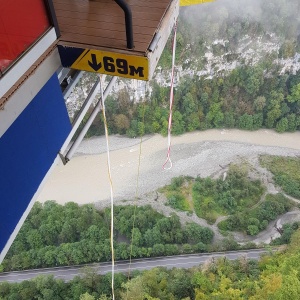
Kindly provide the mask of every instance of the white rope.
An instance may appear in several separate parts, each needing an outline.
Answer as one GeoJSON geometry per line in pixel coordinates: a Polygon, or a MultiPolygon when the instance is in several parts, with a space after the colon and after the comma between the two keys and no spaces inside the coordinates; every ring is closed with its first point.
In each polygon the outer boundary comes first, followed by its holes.
{"type": "MultiPolygon", "coordinates": [[[[130,250],[129,264],[128,275],[128,281],[129,281],[131,273],[132,258],[133,246],[133,241],[134,237],[133,235],[135,227],[136,215],[137,203],[139,192],[139,187],[140,171],[142,155],[142,150],[143,136],[141,133],[140,138],[139,147],[138,166],[137,171],[136,186],[134,202],[134,207],[133,222],[131,239],[130,250]]],[[[144,92],[143,111],[142,121],[144,125],[145,123],[145,111],[146,93],[148,89],[148,87],[149,81],[146,81],[144,88],[144,92]]],[[[127,294],[126,294],[128,297],[128,287],[127,290],[127,294]]]]}
{"type": "Polygon", "coordinates": [[[114,216],[114,203],[113,188],[111,172],[110,155],[109,142],[109,138],[107,122],[105,111],[105,103],[103,94],[102,81],[102,77],[99,73],[100,89],[101,98],[102,112],[104,121],[105,133],[106,140],[107,154],[107,158],[108,174],[110,186],[111,206],[111,227],[110,242],[111,246],[112,262],[112,266],[111,270],[112,274],[111,284],[112,294],[112,299],[114,300],[115,299],[114,292],[114,275],[115,271],[114,250],[114,243],[113,239],[114,227],[114,220],[113,222],[114,216]]]}

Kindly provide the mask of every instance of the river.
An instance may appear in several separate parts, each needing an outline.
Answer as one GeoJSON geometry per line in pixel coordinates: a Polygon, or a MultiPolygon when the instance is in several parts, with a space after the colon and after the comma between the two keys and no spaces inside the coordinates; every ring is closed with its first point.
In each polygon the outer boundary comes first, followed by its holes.
{"type": "MultiPolygon", "coordinates": [[[[169,170],[164,170],[162,166],[166,158],[167,150],[167,138],[157,135],[144,137],[140,146],[140,138],[132,139],[119,136],[109,136],[112,177],[114,196],[115,200],[129,199],[141,194],[153,191],[169,183],[172,177],[183,175],[198,176],[209,176],[217,173],[225,166],[232,162],[238,161],[262,154],[266,154],[290,156],[300,156],[300,132],[279,134],[271,130],[262,129],[257,131],[224,130],[199,131],[178,136],[172,138],[171,158],[174,166],[169,170]],[[138,171],[139,159],[140,163],[139,176],[138,171]],[[139,155],[141,147],[141,156],[139,155]]],[[[67,165],[58,164],[47,179],[38,197],[37,201],[55,200],[61,204],[72,201],[82,204],[106,200],[110,198],[110,190],[107,167],[106,143],[104,136],[83,141],[76,154],[67,165]]]]}

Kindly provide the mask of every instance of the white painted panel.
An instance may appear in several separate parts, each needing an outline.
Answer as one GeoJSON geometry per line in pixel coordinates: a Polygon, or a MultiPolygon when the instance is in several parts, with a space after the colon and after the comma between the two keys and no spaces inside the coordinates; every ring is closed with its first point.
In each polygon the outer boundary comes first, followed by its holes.
{"type": "Polygon", "coordinates": [[[150,50],[152,51],[148,53],[148,57],[150,62],[149,69],[149,79],[153,78],[152,77],[163,50],[164,49],[168,39],[176,22],[179,12],[179,5],[178,1],[173,1],[163,19],[159,29],[158,30],[156,34],[157,34],[157,42],[156,46],[155,44],[149,45],[154,47],[155,48],[150,50]]]}
{"type": "Polygon", "coordinates": [[[6,131],[21,113],[37,94],[50,78],[56,71],[61,65],[60,58],[56,48],[37,68],[34,72],[23,84],[9,99],[5,104],[3,110],[0,110],[0,138],[6,131]]]}

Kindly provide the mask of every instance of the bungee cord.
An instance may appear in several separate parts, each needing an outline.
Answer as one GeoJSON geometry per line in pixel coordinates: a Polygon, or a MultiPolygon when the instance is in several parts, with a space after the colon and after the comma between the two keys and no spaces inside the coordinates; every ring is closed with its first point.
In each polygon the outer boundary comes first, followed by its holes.
{"type": "Polygon", "coordinates": [[[112,299],[115,300],[114,289],[114,279],[115,267],[114,246],[114,242],[113,238],[114,232],[114,203],[113,186],[111,172],[110,154],[109,143],[109,139],[108,128],[105,110],[105,102],[103,93],[102,80],[102,76],[103,75],[99,74],[100,88],[101,103],[102,107],[102,112],[104,124],[106,141],[107,153],[107,159],[108,175],[110,187],[111,209],[111,221],[110,228],[111,226],[110,239],[111,250],[112,262],[112,266],[111,270],[112,274],[111,285],[112,295],[112,299]]]}
{"type": "Polygon", "coordinates": [[[172,50],[172,60],[171,77],[170,96],[170,108],[168,124],[168,140],[167,157],[165,162],[162,166],[164,170],[168,170],[172,168],[173,164],[170,156],[171,152],[171,138],[172,118],[173,101],[174,97],[174,73],[175,65],[176,45],[177,25],[177,20],[174,26],[174,32],[172,50]],[[168,162],[169,163],[169,167],[167,167],[168,162]]]}
{"type": "MultiPolygon", "coordinates": [[[[111,219],[110,228],[111,232],[110,237],[112,265],[111,271],[112,273],[111,285],[112,295],[112,299],[115,300],[114,289],[115,260],[114,249],[114,239],[113,241],[114,233],[114,202],[113,187],[111,171],[109,140],[108,128],[106,116],[105,106],[105,102],[103,94],[102,77],[99,73],[100,89],[102,111],[105,133],[107,153],[107,159],[108,175],[110,187],[111,209],[111,219]]],[[[170,99],[168,127],[168,141],[167,156],[166,160],[163,165],[163,170],[168,170],[172,168],[173,164],[170,156],[171,152],[171,140],[172,118],[172,114],[174,95],[174,77],[175,63],[176,47],[177,25],[176,21],[174,28],[174,32],[172,48],[172,61],[171,78],[170,95],[170,99]],[[168,162],[169,166],[167,167],[168,162]]],[[[134,233],[136,216],[136,209],[137,205],[136,202],[138,198],[139,179],[140,175],[140,170],[142,151],[142,144],[143,138],[142,133],[140,137],[139,150],[138,167],[136,184],[135,199],[133,219],[133,225],[131,238],[130,253],[129,263],[128,278],[128,282],[130,278],[132,260],[133,246],[134,233]]],[[[145,106],[145,101],[143,107],[143,122],[144,124],[145,106]]],[[[146,84],[145,89],[146,91],[146,84]]]]}
{"type": "MultiPolygon", "coordinates": [[[[142,134],[140,135],[139,150],[138,167],[137,171],[136,186],[134,202],[134,207],[133,222],[131,238],[130,251],[129,264],[128,275],[127,280],[129,281],[130,279],[131,271],[132,257],[133,247],[134,231],[135,227],[136,215],[137,201],[139,193],[139,187],[140,171],[142,152],[142,148],[143,136],[142,134]]],[[[144,125],[145,119],[145,100],[143,103],[143,110],[142,121],[144,125]]],[[[145,85],[145,93],[144,93],[146,96],[147,86],[148,83],[145,84],[145,85]]],[[[127,288],[127,292],[126,293],[128,298],[128,286],[127,288]]]]}

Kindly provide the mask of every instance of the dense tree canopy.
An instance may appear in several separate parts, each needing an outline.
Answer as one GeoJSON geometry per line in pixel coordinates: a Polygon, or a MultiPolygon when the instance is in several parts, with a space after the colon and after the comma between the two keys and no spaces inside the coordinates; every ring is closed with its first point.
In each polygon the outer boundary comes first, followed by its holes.
{"type": "MultiPolygon", "coordinates": [[[[70,265],[111,260],[110,231],[110,208],[100,212],[92,205],[80,205],[70,202],[63,206],[49,200],[43,204],[37,202],[34,206],[3,262],[3,270],[15,270],[63,265],[70,265]]],[[[119,260],[132,258],[179,254],[185,252],[184,244],[191,243],[188,252],[205,252],[213,237],[213,232],[209,229],[193,223],[182,226],[178,216],[173,214],[166,218],[149,206],[138,207],[130,206],[116,206],[114,211],[115,227],[114,237],[115,241],[115,259],[119,260]]]]}
{"type": "MultiPolygon", "coordinates": [[[[239,128],[245,130],[256,130],[263,127],[272,128],[279,132],[294,131],[298,130],[300,125],[300,102],[299,98],[300,72],[295,75],[283,75],[279,76],[274,73],[272,77],[265,77],[260,73],[264,67],[263,62],[258,66],[240,66],[221,79],[217,77],[207,79],[189,76],[182,78],[174,93],[175,100],[173,109],[172,134],[177,135],[190,131],[214,128],[239,128]],[[252,87],[251,82],[255,76],[261,77],[255,81],[256,87],[252,87]]],[[[140,102],[134,102],[127,93],[127,100],[120,105],[120,100],[118,96],[110,96],[107,100],[107,114],[110,133],[126,134],[130,137],[135,137],[146,134],[153,133],[167,134],[168,118],[168,97],[164,96],[168,93],[168,88],[152,83],[152,96],[140,102]]],[[[90,134],[103,134],[103,123],[97,121],[97,125],[91,128],[90,134]]]]}

